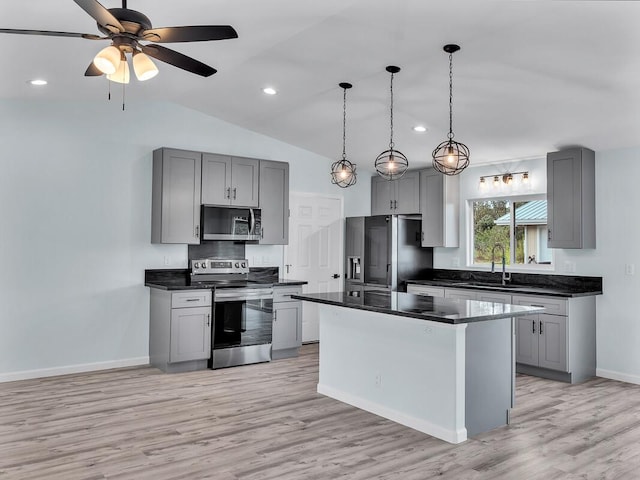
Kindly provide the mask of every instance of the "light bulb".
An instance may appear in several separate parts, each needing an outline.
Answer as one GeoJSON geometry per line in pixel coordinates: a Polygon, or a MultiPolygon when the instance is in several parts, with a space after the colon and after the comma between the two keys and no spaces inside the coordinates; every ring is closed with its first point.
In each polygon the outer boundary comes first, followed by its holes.
{"type": "Polygon", "coordinates": [[[523,184],[527,184],[529,181],[529,176],[528,172],[524,172],[522,176],[522,182],[523,184]]]}
{"type": "Polygon", "coordinates": [[[482,189],[486,188],[486,184],[485,179],[486,178],[482,177],[480,179],[480,185],[479,185],[481,189],[482,189]]]}
{"type": "Polygon", "coordinates": [[[391,156],[389,156],[388,165],[388,170],[391,171],[395,170],[395,165],[394,158],[391,154],[391,156]]]}
{"type": "Polygon", "coordinates": [[[105,74],[114,74],[117,70],[121,61],[121,51],[116,47],[112,45],[101,50],[94,58],[93,63],[98,69],[105,74]]]}
{"type": "Polygon", "coordinates": [[[115,73],[107,75],[107,79],[114,82],[128,84],[130,80],[130,73],[128,63],[125,57],[120,63],[118,69],[115,73]]]}
{"type": "Polygon", "coordinates": [[[347,171],[345,167],[343,166],[340,172],[340,177],[341,179],[345,179],[347,176],[347,171]]]}
{"type": "Polygon", "coordinates": [[[447,155],[446,159],[449,164],[453,164],[455,161],[455,154],[453,146],[448,146],[447,149],[447,155]]]}
{"type": "Polygon", "coordinates": [[[500,183],[499,177],[498,176],[494,176],[493,185],[495,188],[499,187],[500,183]]]}
{"type": "Polygon", "coordinates": [[[135,52],[133,58],[133,68],[136,76],[139,81],[144,81],[150,79],[154,77],[159,73],[158,69],[151,59],[145,54],[141,52],[135,52]]]}

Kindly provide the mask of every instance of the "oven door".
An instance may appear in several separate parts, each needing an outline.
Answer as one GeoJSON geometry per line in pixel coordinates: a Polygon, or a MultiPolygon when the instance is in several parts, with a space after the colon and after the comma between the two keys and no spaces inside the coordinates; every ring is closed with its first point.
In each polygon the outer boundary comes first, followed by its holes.
{"type": "Polygon", "coordinates": [[[215,292],[214,311],[213,350],[261,345],[269,345],[269,351],[272,339],[273,305],[273,288],[217,288],[215,292]]]}

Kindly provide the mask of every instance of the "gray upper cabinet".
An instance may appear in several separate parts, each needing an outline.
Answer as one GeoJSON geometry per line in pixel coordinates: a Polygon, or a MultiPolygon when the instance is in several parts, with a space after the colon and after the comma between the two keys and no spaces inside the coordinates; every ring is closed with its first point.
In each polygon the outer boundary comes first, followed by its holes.
{"type": "Polygon", "coordinates": [[[259,160],[255,159],[204,153],[202,159],[202,204],[211,205],[232,205],[246,207],[258,207],[258,200],[259,160]]]}
{"type": "Polygon", "coordinates": [[[289,210],[289,163],[261,160],[259,176],[259,202],[262,218],[262,237],[259,244],[288,245],[289,210]]]}
{"type": "Polygon", "coordinates": [[[420,212],[422,216],[422,247],[459,247],[459,205],[460,201],[459,190],[459,176],[444,175],[432,168],[420,170],[420,212]]]}
{"type": "Polygon", "coordinates": [[[153,151],[152,208],[152,232],[151,239],[152,243],[200,244],[200,207],[202,154],[198,152],[164,148],[153,151]]]}
{"type": "Polygon", "coordinates": [[[595,153],[591,150],[584,148],[574,148],[547,154],[547,199],[548,247],[553,248],[595,248],[596,244],[595,225],[595,153]]]}
{"type": "Polygon", "coordinates": [[[406,214],[418,214],[420,211],[420,171],[407,171],[400,179],[389,181],[379,176],[375,176],[371,178],[371,215],[406,214]]]}

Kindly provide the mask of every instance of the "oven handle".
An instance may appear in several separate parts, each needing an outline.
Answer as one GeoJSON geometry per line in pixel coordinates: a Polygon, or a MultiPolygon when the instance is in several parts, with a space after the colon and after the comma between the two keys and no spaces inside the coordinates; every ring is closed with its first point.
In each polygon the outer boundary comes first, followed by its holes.
{"type": "Polygon", "coordinates": [[[249,209],[250,215],[250,229],[249,234],[251,235],[255,235],[255,217],[254,213],[253,208],[251,208],[249,209]]]}
{"type": "Polygon", "coordinates": [[[224,289],[217,289],[215,293],[215,302],[222,302],[264,299],[273,299],[273,289],[258,289],[246,291],[224,291],[224,289]]]}

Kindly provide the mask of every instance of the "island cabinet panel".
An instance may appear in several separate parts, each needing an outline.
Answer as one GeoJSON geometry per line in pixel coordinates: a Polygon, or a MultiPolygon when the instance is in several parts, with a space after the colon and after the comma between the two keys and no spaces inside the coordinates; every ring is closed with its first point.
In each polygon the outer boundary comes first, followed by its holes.
{"type": "Polygon", "coordinates": [[[539,363],[539,349],[538,326],[538,315],[533,315],[529,316],[524,316],[516,319],[516,362],[524,364],[537,366],[539,363]]]}
{"type": "Polygon", "coordinates": [[[202,159],[202,204],[211,205],[254,207],[258,207],[259,175],[259,160],[255,159],[205,153],[202,159]]]}
{"type": "Polygon", "coordinates": [[[553,248],[595,248],[596,244],[595,225],[595,153],[591,150],[584,148],[574,148],[547,154],[547,205],[548,247],[553,248]]]}
{"type": "Polygon", "coordinates": [[[432,168],[420,170],[420,212],[422,216],[422,247],[459,247],[459,205],[460,201],[459,192],[459,177],[444,175],[432,168]]]}
{"type": "Polygon", "coordinates": [[[281,245],[288,245],[289,225],[289,163],[261,160],[259,178],[259,205],[262,217],[260,244],[281,245]]]}
{"type": "Polygon", "coordinates": [[[202,154],[198,152],[165,148],[153,151],[152,210],[152,243],[187,244],[200,244],[200,211],[202,154]]]}
{"type": "Polygon", "coordinates": [[[420,175],[419,171],[407,171],[400,179],[389,181],[379,176],[371,177],[371,215],[406,214],[418,214],[420,211],[420,175]]]}

